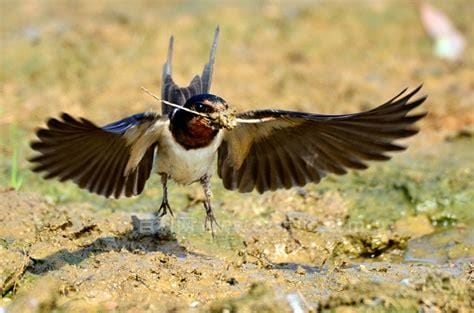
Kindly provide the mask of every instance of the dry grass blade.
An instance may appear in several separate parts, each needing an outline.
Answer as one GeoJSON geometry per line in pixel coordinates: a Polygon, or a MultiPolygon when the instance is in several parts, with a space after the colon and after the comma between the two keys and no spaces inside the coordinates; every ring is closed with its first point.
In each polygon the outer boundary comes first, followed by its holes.
{"type": "Polygon", "coordinates": [[[166,104],[185,111],[201,116],[208,118],[212,118],[207,114],[201,113],[184,107],[180,105],[176,104],[160,98],[154,94],[144,87],[141,87],[141,88],[144,92],[148,94],[157,100],[162,102],[166,104]]]}

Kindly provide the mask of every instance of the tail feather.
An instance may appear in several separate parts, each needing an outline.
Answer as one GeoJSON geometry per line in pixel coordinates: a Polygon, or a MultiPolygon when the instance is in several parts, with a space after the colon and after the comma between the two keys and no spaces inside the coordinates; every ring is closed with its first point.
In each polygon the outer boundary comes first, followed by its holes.
{"type": "MultiPolygon", "coordinates": [[[[184,105],[187,100],[192,96],[205,93],[209,93],[211,86],[213,73],[213,69],[215,61],[220,30],[218,26],[215,31],[213,42],[212,44],[208,63],[205,65],[201,76],[197,75],[195,76],[187,87],[179,87],[174,81],[172,77],[172,60],[174,41],[173,35],[170,38],[166,62],[163,66],[161,95],[162,99],[180,105],[184,105]]],[[[174,109],[174,108],[162,102],[162,112],[163,116],[169,115],[174,109]]]]}

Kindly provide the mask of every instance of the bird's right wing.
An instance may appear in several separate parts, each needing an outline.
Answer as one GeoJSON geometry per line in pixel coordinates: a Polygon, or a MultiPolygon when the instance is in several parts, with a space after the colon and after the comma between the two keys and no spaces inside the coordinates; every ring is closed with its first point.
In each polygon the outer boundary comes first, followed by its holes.
{"type": "MultiPolygon", "coordinates": [[[[214,65],[218,41],[219,31],[219,27],[217,27],[215,33],[208,63],[205,65],[201,76],[197,75],[195,76],[187,87],[179,87],[174,81],[172,77],[172,60],[174,39],[171,36],[169,44],[167,60],[163,67],[162,82],[162,86],[161,99],[183,106],[188,99],[192,96],[205,93],[209,93],[211,85],[214,65]]],[[[173,111],[172,107],[162,102],[162,115],[166,116],[173,111]]]]}
{"type": "Polygon", "coordinates": [[[65,113],[62,114],[61,119],[50,119],[47,123],[47,128],[39,129],[37,133],[38,140],[31,143],[32,149],[40,153],[29,161],[34,164],[33,172],[46,172],[45,179],[56,177],[61,181],[72,180],[80,187],[104,196],[118,198],[122,196],[130,197],[141,193],[152,171],[157,143],[160,138],[162,129],[168,122],[155,113],[148,112],[133,115],[100,128],[85,118],[76,119],[65,113]]]}

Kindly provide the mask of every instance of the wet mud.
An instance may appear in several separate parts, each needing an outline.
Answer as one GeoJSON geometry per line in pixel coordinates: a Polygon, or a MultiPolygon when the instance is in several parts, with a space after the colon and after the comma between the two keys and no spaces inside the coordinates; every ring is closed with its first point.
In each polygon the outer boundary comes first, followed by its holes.
{"type": "MultiPolygon", "coordinates": [[[[266,223],[265,228],[253,226],[241,230],[241,241],[234,252],[219,244],[218,239],[206,238],[206,249],[197,249],[181,240],[166,226],[155,236],[137,236],[133,231],[130,215],[122,212],[98,212],[72,205],[57,207],[39,196],[3,189],[0,194],[1,245],[0,250],[2,303],[12,312],[48,312],[52,310],[72,312],[95,311],[147,311],[276,312],[321,311],[345,308],[353,310],[414,310],[420,308],[467,312],[472,304],[473,246],[473,230],[466,228],[457,228],[425,235],[416,228],[412,234],[397,229],[385,231],[344,229],[341,224],[345,214],[342,208],[336,209],[322,219],[309,213],[291,212],[284,214],[279,222],[266,223]]],[[[426,228],[426,221],[410,219],[404,222],[426,228]]],[[[210,233],[202,232],[198,236],[210,237],[210,233]]]]}

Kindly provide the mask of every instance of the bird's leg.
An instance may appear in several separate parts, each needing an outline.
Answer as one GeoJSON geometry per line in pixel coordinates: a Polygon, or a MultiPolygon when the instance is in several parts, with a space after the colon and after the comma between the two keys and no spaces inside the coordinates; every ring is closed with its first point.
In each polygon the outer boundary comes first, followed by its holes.
{"type": "Polygon", "coordinates": [[[167,183],[169,176],[165,173],[161,173],[161,181],[163,188],[163,195],[162,202],[159,209],[155,214],[156,216],[161,217],[165,215],[169,212],[172,216],[174,216],[172,211],[168,202],[168,192],[167,183]]]}
{"type": "Polygon", "coordinates": [[[204,226],[206,230],[209,230],[209,225],[213,237],[215,236],[214,229],[214,224],[219,227],[220,227],[215,218],[211,205],[212,192],[211,189],[210,176],[208,175],[204,175],[200,180],[200,182],[203,188],[205,196],[204,207],[206,211],[206,216],[204,226]]]}

